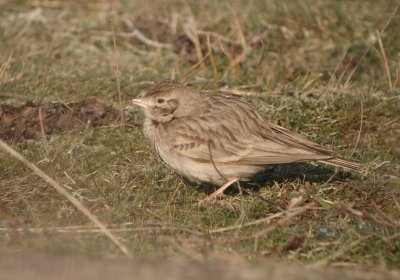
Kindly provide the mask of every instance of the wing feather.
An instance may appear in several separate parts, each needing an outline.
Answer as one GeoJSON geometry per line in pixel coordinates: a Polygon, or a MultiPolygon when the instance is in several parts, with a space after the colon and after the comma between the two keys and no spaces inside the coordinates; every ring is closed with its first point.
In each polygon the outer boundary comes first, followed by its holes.
{"type": "Polygon", "coordinates": [[[208,115],[175,119],[168,124],[169,137],[165,140],[170,148],[181,156],[187,157],[200,162],[211,162],[211,158],[216,163],[235,163],[240,164],[263,165],[277,163],[285,163],[308,160],[322,160],[332,158],[330,154],[322,154],[311,147],[314,143],[305,139],[303,145],[301,136],[296,137],[283,129],[281,135],[277,135],[267,125],[262,119],[258,120],[260,124],[254,123],[254,117],[252,117],[253,122],[243,119],[238,118],[235,113],[226,112],[219,114],[214,113],[208,115]],[[280,140],[276,137],[285,138],[280,140]]]}

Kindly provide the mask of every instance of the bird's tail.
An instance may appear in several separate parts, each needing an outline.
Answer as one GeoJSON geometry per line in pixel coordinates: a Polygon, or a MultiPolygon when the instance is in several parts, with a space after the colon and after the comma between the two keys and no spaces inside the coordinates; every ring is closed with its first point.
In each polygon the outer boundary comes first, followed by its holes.
{"type": "Polygon", "coordinates": [[[364,170],[364,166],[358,163],[354,162],[338,157],[336,157],[326,160],[322,160],[318,162],[320,162],[331,165],[337,166],[348,169],[356,171],[361,172],[364,170]]]}

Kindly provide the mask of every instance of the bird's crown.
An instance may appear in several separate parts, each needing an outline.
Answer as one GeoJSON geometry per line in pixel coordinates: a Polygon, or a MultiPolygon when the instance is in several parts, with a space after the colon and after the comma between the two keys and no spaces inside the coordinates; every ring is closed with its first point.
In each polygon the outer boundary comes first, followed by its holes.
{"type": "Polygon", "coordinates": [[[183,89],[187,89],[187,86],[178,82],[171,80],[165,80],[158,83],[153,86],[146,92],[145,97],[153,97],[164,93],[172,91],[170,90],[183,89]]]}

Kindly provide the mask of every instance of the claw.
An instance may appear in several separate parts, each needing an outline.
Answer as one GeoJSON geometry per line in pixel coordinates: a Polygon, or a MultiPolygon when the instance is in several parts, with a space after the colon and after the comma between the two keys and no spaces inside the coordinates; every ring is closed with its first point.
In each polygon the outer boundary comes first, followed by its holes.
{"type": "Polygon", "coordinates": [[[215,201],[219,196],[223,196],[224,195],[223,192],[230,186],[236,182],[240,181],[239,180],[239,178],[232,178],[230,180],[217,190],[208,196],[203,200],[198,202],[197,204],[200,206],[211,202],[215,202],[215,201]]]}

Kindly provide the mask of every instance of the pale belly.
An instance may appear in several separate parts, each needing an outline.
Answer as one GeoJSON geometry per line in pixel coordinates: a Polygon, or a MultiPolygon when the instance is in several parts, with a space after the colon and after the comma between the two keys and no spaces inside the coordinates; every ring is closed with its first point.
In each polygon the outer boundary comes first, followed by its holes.
{"type": "Polygon", "coordinates": [[[215,165],[211,162],[199,162],[188,157],[185,157],[175,152],[172,148],[168,146],[168,143],[163,143],[163,140],[161,136],[154,137],[158,132],[150,122],[145,122],[144,129],[145,136],[146,136],[153,147],[155,151],[170,168],[190,181],[196,183],[209,183],[220,186],[224,185],[229,180],[235,178],[242,179],[250,176],[264,169],[264,166],[246,165],[238,165],[233,162],[229,163],[215,163],[215,165]]]}
{"type": "Polygon", "coordinates": [[[240,179],[248,177],[264,169],[264,166],[244,165],[237,165],[233,163],[227,164],[216,163],[215,166],[211,162],[207,163],[200,163],[189,158],[185,158],[172,152],[159,150],[159,154],[162,159],[170,168],[190,181],[197,183],[209,183],[221,186],[231,179],[236,178],[240,179]]]}

